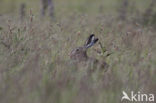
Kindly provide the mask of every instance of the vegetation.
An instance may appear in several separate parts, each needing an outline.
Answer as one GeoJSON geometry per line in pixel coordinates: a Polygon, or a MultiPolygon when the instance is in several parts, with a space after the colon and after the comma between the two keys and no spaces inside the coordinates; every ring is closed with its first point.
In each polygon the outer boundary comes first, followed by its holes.
{"type": "MultiPolygon", "coordinates": [[[[7,0],[1,0],[0,3],[0,103],[121,103],[122,91],[129,93],[132,91],[136,92],[156,94],[156,44],[155,27],[150,20],[154,20],[154,16],[148,17],[149,23],[143,23],[144,19],[142,16],[148,8],[151,2],[146,0],[133,0],[129,1],[124,20],[120,19],[122,13],[119,5],[123,5],[122,0],[98,0],[98,3],[94,0],[54,0],[55,18],[52,20],[47,16],[43,18],[40,17],[40,2],[36,0],[14,0],[14,2],[7,0]],[[93,32],[99,39],[100,43],[89,49],[88,54],[89,55],[98,59],[106,61],[109,65],[106,71],[96,70],[88,76],[88,67],[76,66],[72,64],[69,55],[72,49],[83,44],[86,39],[93,32]],[[26,15],[24,19],[20,20],[19,10],[20,6],[19,6],[22,2],[26,3],[26,15]],[[13,10],[9,5],[14,5],[13,10]],[[133,12],[131,12],[133,4],[134,2],[133,12]]],[[[155,8],[153,7],[151,12],[155,12],[155,8]]]]}

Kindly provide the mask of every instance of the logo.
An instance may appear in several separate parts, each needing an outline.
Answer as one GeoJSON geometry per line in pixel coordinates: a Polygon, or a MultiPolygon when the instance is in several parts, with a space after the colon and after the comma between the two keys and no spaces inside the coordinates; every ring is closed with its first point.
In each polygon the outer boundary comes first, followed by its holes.
{"type": "Polygon", "coordinates": [[[123,95],[121,99],[121,101],[126,100],[134,102],[134,101],[137,102],[137,101],[140,102],[154,102],[154,94],[142,94],[141,92],[135,93],[133,92],[135,91],[131,91],[130,95],[128,95],[124,90],[122,93],[123,95]]]}

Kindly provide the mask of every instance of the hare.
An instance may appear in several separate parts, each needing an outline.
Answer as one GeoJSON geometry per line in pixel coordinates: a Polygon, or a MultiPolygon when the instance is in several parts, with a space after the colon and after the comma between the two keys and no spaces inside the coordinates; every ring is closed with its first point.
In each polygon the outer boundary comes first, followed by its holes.
{"type": "Polygon", "coordinates": [[[96,43],[98,43],[96,42],[100,39],[97,38],[96,39],[94,34],[91,34],[87,39],[84,45],[80,47],[78,47],[72,50],[70,54],[70,57],[73,62],[77,64],[81,63],[85,64],[89,64],[88,63],[92,65],[94,65],[94,68],[96,65],[96,68],[105,68],[109,65],[107,63],[102,61],[102,62],[96,59],[97,58],[89,57],[87,54],[87,50],[91,47],[96,43]]]}

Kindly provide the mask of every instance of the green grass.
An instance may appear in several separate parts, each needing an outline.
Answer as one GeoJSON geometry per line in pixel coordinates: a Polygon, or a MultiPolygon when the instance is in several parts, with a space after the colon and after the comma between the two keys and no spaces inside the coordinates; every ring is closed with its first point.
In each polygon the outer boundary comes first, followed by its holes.
{"type": "MultiPolygon", "coordinates": [[[[27,11],[27,16],[23,22],[19,21],[17,10],[11,14],[5,12],[10,8],[4,8],[0,11],[3,15],[0,18],[0,103],[120,103],[123,90],[129,93],[131,91],[156,94],[156,81],[155,77],[156,71],[156,43],[155,30],[149,26],[135,25],[137,24],[127,21],[117,20],[117,12],[116,8],[120,4],[109,0],[96,2],[92,0],[88,3],[89,0],[83,0],[77,1],[70,0],[54,1],[56,5],[56,21],[50,21],[47,16],[45,19],[40,20],[39,13],[39,7],[33,7],[36,1],[32,2],[24,0],[29,5],[27,11]],[[99,44],[98,43],[88,51],[88,55],[107,62],[109,66],[105,72],[96,70],[89,76],[87,71],[91,68],[80,66],[76,66],[72,64],[68,54],[70,53],[73,48],[82,45],[90,33],[94,33],[108,53],[113,53],[109,56],[104,58],[104,56],[100,55],[97,51],[103,52],[99,44]],[[29,12],[31,7],[33,8],[33,21],[29,20],[32,16],[29,12]],[[99,6],[104,4],[103,11],[99,11],[99,6]]],[[[145,4],[141,2],[139,9],[145,4]]],[[[17,4],[22,1],[16,0],[17,4]]],[[[8,2],[3,0],[2,2],[8,2]]]]}

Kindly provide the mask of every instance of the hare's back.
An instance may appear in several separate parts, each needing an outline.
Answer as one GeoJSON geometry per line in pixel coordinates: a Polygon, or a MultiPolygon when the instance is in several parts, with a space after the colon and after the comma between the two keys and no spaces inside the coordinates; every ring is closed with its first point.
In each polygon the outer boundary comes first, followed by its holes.
{"type": "Polygon", "coordinates": [[[108,64],[104,61],[95,59],[96,58],[89,58],[88,62],[91,62],[88,64],[94,65],[94,68],[103,69],[108,68],[108,64]]]}

